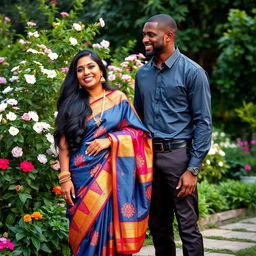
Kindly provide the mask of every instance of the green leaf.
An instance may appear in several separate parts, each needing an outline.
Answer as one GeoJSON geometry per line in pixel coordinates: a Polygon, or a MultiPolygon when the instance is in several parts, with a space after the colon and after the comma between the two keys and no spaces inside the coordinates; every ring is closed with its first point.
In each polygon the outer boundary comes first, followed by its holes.
{"type": "Polygon", "coordinates": [[[26,234],[22,233],[16,233],[16,235],[15,236],[17,241],[18,241],[24,238],[25,236],[26,238],[26,234]]]}
{"type": "Polygon", "coordinates": [[[47,245],[48,244],[43,243],[41,246],[41,250],[46,251],[44,252],[51,253],[52,251],[50,249],[47,245]]]}
{"type": "Polygon", "coordinates": [[[32,237],[31,239],[33,244],[35,247],[38,252],[40,249],[40,240],[36,239],[38,238],[32,237]]]}
{"type": "Polygon", "coordinates": [[[19,193],[19,197],[23,204],[25,203],[27,199],[32,199],[31,195],[24,193],[19,193]]]}
{"type": "Polygon", "coordinates": [[[7,224],[12,225],[15,221],[16,218],[14,214],[9,214],[6,219],[5,222],[7,224]]]}

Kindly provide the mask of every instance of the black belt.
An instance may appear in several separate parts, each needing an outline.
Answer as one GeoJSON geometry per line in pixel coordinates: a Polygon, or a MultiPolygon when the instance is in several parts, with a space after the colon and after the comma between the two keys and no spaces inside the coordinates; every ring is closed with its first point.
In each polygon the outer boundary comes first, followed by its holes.
{"type": "Polygon", "coordinates": [[[153,139],[153,146],[154,152],[169,152],[176,149],[188,147],[191,147],[191,140],[177,139],[166,140],[162,139],[153,139]]]}

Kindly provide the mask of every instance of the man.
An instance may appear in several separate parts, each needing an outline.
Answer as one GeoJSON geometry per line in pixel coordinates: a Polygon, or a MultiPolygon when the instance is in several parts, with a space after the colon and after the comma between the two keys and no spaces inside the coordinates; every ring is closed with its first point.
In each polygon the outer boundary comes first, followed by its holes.
{"type": "Polygon", "coordinates": [[[178,223],[180,236],[182,240],[184,256],[203,256],[203,241],[197,225],[198,215],[198,200],[196,187],[198,174],[203,160],[210,147],[211,137],[211,124],[210,93],[209,84],[206,73],[199,65],[187,57],[180,53],[179,49],[175,47],[175,37],[177,29],[176,23],[169,15],[159,14],[148,19],[143,28],[143,42],[145,46],[146,56],[151,57],[150,61],[138,70],[136,75],[135,98],[135,107],[139,115],[146,126],[151,132],[153,137],[154,161],[154,175],[149,226],[152,236],[157,256],[176,256],[172,225],[175,213],[178,223]]]}

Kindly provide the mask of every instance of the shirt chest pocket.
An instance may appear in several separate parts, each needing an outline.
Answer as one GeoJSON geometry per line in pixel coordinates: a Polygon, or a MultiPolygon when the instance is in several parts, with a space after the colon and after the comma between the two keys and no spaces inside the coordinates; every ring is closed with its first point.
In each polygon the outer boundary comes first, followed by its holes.
{"type": "Polygon", "coordinates": [[[181,84],[168,83],[164,82],[166,83],[162,83],[162,87],[161,87],[164,98],[170,100],[178,101],[182,101],[187,100],[187,91],[185,86],[181,84]]]}

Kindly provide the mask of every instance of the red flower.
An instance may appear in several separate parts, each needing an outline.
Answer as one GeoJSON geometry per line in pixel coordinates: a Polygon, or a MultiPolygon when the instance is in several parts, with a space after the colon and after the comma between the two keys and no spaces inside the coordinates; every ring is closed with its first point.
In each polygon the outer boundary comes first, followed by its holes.
{"type": "Polygon", "coordinates": [[[20,163],[20,168],[21,168],[23,172],[28,172],[33,170],[34,168],[33,164],[32,163],[27,161],[24,161],[20,163]]]}
{"type": "Polygon", "coordinates": [[[0,168],[3,170],[7,169],[8,167],[9,169],[9,160],[7,159],[0,159],[0,168]]]}
{"type": "Polygon", "coordinates": [[[51,191],[54,192],[57,194],[62,194],[61,191],[61,187],[59,186],[54,186],[53,190],[51,191]]]}

